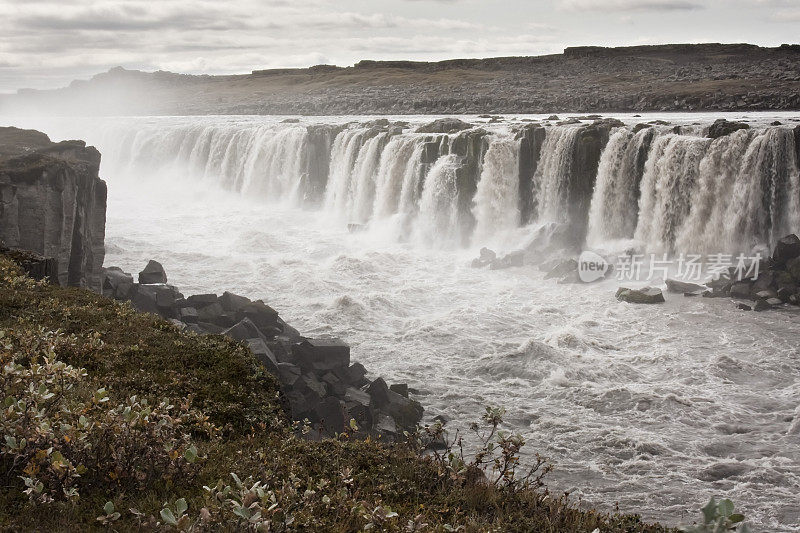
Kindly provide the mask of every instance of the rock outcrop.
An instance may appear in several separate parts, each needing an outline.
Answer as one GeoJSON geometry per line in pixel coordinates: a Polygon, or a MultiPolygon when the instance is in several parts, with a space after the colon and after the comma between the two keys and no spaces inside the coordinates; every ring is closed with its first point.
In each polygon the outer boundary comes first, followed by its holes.
{"type": "Polygon", "coordinates": [[[11,249],[26,249],[56,260],[57,280],[63,286],[84,286],[99,291],[101,287],[101,269],[104,257],[104,245],[107,185],[98,176],[100,154],[95,148],[86,146],[83,141],[65,141],[55,144],[44,134],[36,131],[13,128],[0,128],[0,237],[11,249]]]}
{"type": "Polygon", "coordinates": [[[390,388],[382,378],[368,380],[364,366],[351,360],[349,346],[336,337],[305,338],[280,318],[275,310],[260,300],[255,301],[229,292],[221,294],[200,294],[184,297],[176,287],[166,284],[167,275],[160,263],[151,260],[139,275],[139,283],[133,283],[133,276],[116,267],[104,268],[103,294],[117,300],[128,301],[138,310],[159,315],[183,329],[200,334],[222,334],[246,344],[266,370],[278,378],[292,418],[300,423],[307,419],[314,428],[313,436],[329,436],[347,431],[365,435],[379,436],[386,441],[400,438],[403,431],[414,429],[423,416],[423,409],[419,402],[408,398],[408,385],[394,383],[390,388]]]}

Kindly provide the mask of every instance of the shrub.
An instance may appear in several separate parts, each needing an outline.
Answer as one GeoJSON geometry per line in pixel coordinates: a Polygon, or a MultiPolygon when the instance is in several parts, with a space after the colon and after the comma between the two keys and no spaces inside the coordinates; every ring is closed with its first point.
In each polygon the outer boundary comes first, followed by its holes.
{"type": "Polygon", "coordinates": [[[3,391],[0,430],[3,438],[0,459],[4,467],[6,482],[18,478],[24,482],[24,491],[30,498],[40,502],[78,498],[80,482],[83,478],[95,488],[112,485],[142,487],[157,478],[169,479],[188,476],[198,455],[183,422],[188,419],[209,428],[204,418],[184,405],[177,407],[166,401],[150,406],[147,400],[133,396],[121,402],[111,402],[107,389],[93,387],[84,369],[74,367],[59,360],[58,352],[75,347],[77,337],[41,330],[19,334],[0,331],[2,346],[0,353],[0,385],[3,391]]]}

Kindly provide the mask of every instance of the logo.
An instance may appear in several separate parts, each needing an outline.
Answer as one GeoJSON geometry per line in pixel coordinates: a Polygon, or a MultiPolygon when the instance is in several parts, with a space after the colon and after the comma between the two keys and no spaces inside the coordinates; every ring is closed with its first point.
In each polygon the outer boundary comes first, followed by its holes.
{"type": "Polygon", "coordinates": [[[604,278],[611,266],[601,255],[591,251],[583,251],[578,258],[578,273],[580,280],[586,283],[590,283],[598,280],[604,278]]]}

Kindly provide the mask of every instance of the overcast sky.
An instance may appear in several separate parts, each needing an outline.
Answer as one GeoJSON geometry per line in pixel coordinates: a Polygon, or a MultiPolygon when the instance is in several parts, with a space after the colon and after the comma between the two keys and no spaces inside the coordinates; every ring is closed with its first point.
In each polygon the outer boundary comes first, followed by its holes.
{"type": "Polygon", "coordinates": [[[115,66],[147,70],[166,70],[189,73],[247,73],[254,69],[307,66],[323,63],[350,65],[361,59],[401,59],[434,60],[461,57],[481,57],[559,53],[565,46],[654,44],[677,42],[745,42],[771,46],[798,41],[800,22],[800,0],[303,0],[0,0],[0,92],[12,92],[21,87],[52,88],[66,85],[74,78],[86,78],[115,66]]]}

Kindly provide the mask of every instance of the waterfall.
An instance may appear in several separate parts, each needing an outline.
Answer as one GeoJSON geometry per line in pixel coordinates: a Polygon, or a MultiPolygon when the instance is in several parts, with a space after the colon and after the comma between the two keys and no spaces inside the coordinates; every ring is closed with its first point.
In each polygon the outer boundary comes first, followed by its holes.
{"type": "Polygon", "coordinates": [[[265,201],[279,201],[309,208],[322,208],[341,224],[356,223],[387,231],[391,237],[439,247],[492,245],[501,252],[529,242],[534,227],[554,222],[576,243],[600,248],[631,242],[644,251],[697,254],[750,252],[771,247],[780,236],[800,231],[800,173],[795,130],[782,126],[754,127],[712,140],[703,136],[707,127],[622,127],[604,123],[536,126],[537,146],[521,154],[526,128],[512,124],[491,125],[481,132],[421,134],[406,124],[377,125],[373,123],[323,124],[276,123],[259,117],[167,117],[159,118],[117,119],[91,131],[72,129],[65,138],[85,137],[103,153],[103,173],[107,178],[140,181],[182,180],[183,187],[216,187],[265,201]],[[533,228],[525,227],[520,206],[530,212],[533,228]]]}
{"type": "Polygon", "coordinates": [[[485,244],[502,237],[520,226],[519,193],[519,142],[508,138],[498,138],[491,142],[485,155],[474,201],[475,205],[473,211],[476,221],[476,226],[473,238],[475,244],[485,244]]]}
{"type": "Polygon", "coordinates": [[[557,222],[565,222],[567,191],[572,168],[572,160],[576,139],[580,129],[576,127],[555,127],[547,130],[546,136],[541,150],[542,158],[533,177],[533,198],[535,218],[540,222],[552,221],[557,222]]]}
{"type": "Polygon", "coordinates": [[[608,241],[629,239],[633,238],[637,222],[639,189],[646,153],[653,131],[648,128],[636,133],[620,127],[610,138],[600,160],[596,182],[590,208],[587,241],[591,246],[599,246],[608,241]]]}
{"type": "Polygon", "coordinates": [[[634,236],[636,240],[646,243],[651,251],[668,253],[673,252],[677,233],[689,214],[693,192],[699,171],[699,164],[705,154],[710,139],[672,134],[668,134],[657,139],[646,165],[641,186],[639,208],[639,220],[634,236]]]}
{"type": "Polygon", "coordinates": [[[416,240],[425,244],[440,247],[451,245],[457,241],[459,234],[460,222],[458,214],[457,197],[457,177],[456,173],[461,163],[459,157],[453,154],[449,154],[438,159],[426,177],[420,201],[415,236],[416,240]]]}

